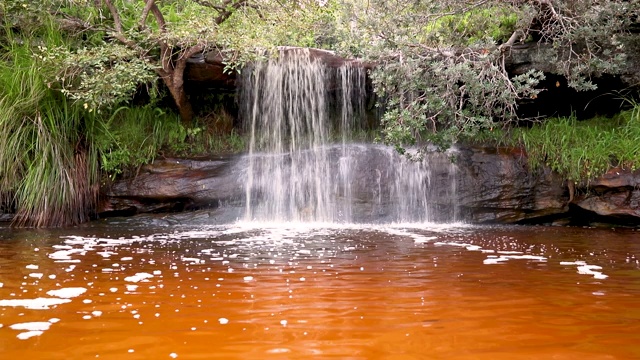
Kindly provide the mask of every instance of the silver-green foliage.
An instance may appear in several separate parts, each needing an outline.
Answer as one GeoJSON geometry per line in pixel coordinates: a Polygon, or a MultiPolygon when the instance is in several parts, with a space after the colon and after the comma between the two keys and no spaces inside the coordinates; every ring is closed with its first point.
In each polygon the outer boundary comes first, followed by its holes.
{"type": "Polygon", "coordinates": [[[592,77],[604,74],[617,74],[623,70],[629,41],[634,38],[628,33],[629,26],[640,17],[640,0],[585,0],[563,1],[557,0],[521,1],[424,1],[402,0],[394,1],[374,0],[368,1],[344,0],[353,10],[347,20],[350,25],[337,26],[338,30],[358,40],[347,46],[338,42],[338,49],[363,55],[377,64],[373,71],[374,91],[379,95],[383,109],[383,140],[400,148],[422,141],[432,141],[443,147],[462,138],[470,137],[482,130],[504,125],[518,118],[517,107],[520,100],[537,97],[543,75],[540,71],[531,71],[516,77],[510,77],[506,67],[512,45],[535,41],[547,48],[546,60],[555,65],[551,71],[566,76],[570,86],[578,90],[591,90],[595,88],[592,77]]]}
{"type": "Polygon", "coordinates": [[[468,138],[482,130],[496,126],[495,119],[510,120],[517,118],[516,101],[523,97],[535,97],[539,91],[535,87],[544,77],[540,71],[532,71],[510,79],[499,60],[474,48],[470,48],[459,53],[445,53],[430,57],[414,56],[400,62],[392,58],[371,74],[377,94],[383,98],[382,106],[386,107],[382,119],[384,140],[402,150],[404,146],[413,145],[421,141],[432,142],[444,149],[460,138],[468,138]]]}
{"type": "Polygon", "coordinates": [[[99,46],[85,47],[75,50],[62,46],[51,49],[41,46],[38,53],[45,67],[51,70],[50,76],[62,93],[71,100],[82,104],[84,108],[93,111],[100,111],[129,101],[141,84],[152,84],[157,80],[157,76],[153,71],[154,66],[147,60],[137,57],[136,52],[120,44],[114,43],[106,43],[99,46]]]}

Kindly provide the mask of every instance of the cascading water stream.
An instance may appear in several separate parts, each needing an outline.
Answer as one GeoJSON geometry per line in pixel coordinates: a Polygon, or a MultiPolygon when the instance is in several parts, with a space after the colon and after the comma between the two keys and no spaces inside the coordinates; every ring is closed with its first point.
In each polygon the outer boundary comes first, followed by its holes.
{"type": "Polygon", "coordinates": [[[431,156],[428,160],[413,162],[396,153],[393,149],[379,145],[350,143],[350,138],[353,132],[364,127],[366,90],[365,69],[347,64],[337,68],[330,68],[311,56],[308,49],[289,49],[281,51],[279,58],[255,64],[244,71],[240,86],[241,112],[250,136],[249,154],[246,159],[245,202],[244,221],[340,222],[344,223],[421,222],[440,220],[456,220],[443,208],[451,209],[453,201],[455,167],[443,154],[431,156]],[[443,179],[431,179],[441,175],[434,175],[432,165],[448,167],[443,179]]]}

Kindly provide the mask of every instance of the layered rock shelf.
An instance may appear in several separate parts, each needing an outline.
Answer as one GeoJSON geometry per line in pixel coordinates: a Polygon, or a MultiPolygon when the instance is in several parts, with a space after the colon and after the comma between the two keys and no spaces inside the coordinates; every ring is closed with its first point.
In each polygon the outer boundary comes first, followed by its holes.
{"type": "MultiPolygon", "coordinates": [[[[455,152],[455,192],[436,193],[430,201],[445,208],[455,204],[458,220],[479,224],[565,224],[586,225],[600,223],[635,225],[640,224],[640,171],[613,169],[603,176],[586,184],[575,184],[565,181],[545,167],[534,171],[529,168],[526,153],[521,149],[513,148],[462,147],[455,152]]],[[[232,156],[222,158],[203,160],[163,159],[143,167],[136,178],[117,182],[105,190],[99,216],[126,215],[153,212],[177,211],[202,208],[238,208],[243,206],[244,186],[241,179],[241,156],[232,156]]],[[[376,178],[363,173],[363,177],[358,180],[358,204],[374,201],[374,191],[376,178]]],[[[431,186],[451,188],[451,171],[443,166],[441,173],[437,171],[431,178],[431,186]]],[[[371,164],[376,164],[375,153],[366,160],[371,164]]]]}

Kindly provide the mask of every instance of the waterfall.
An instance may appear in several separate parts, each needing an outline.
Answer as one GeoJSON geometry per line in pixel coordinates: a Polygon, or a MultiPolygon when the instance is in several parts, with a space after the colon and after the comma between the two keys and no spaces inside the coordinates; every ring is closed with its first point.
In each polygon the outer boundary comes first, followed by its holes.
{"type": "MultiPolygon", "coordinates": [[[[390,148],[379,145],[351,143],[351,135],[365,128],[366,74],[364,68],[347,63],[339,68],[332,68],[313,57],[308,49],[288,49],[280,52],[279,58],[256,63],[244,69],[240,83],[241,116],[250,137],[249,151],[245,163],[245,198],[244,219],[261,221],[368,222],[422,222],[434,220],[430,200],[437,191],[442,199],[442,190],[434,185],[432,168],[428,161],[413,162],[408,160],[390,148]]],[[[454,196],[445,190],[444,198],[454,196]]]]}

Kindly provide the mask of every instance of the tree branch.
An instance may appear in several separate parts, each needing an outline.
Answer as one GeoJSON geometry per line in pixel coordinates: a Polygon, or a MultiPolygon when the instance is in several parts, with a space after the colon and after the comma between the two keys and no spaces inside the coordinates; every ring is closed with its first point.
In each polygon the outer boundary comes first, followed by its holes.
{"type": "Polygon", "coordinates": [[[146,22],[149,12],[151,9],[151,7],[156,3],[152,0],[148,0],[150,1],[147,1],[143,10],[141,16],[139,23],[139,29],[142,30],[146,28],[146,22]]]}
{"type": "Polygon", "coordinates": [[[219,16],[214,20],[215,24],[219,25],[226,21],[236,10],[243,6],[247,6],[249,5],[247,0],[225,0],[221,6],[214,8],[219,11],[219,16]]]}
{"type": "Polygon", "coordinates": [[[151,12],[154,16],[161,32],[161,33],[165,33],[166,31],[166,22],[162,13],[155,2],[155,0],[145,0],[146,4],[145,9],[149,7],[151,12]]]}
{"type": "Polygon", "coordinates": [[[522,39],[523,33],[522,31],[518,29],[519,30],[515,30],[507,41],[499,46],[498,49],[502,52],[503,52],[511,48],[517,40],[522,39]]]}
{"type": "Polygon", "coordinates": [[[115,30],[111,33],[111,37],[112,36],[126,46],[137,51],[144,51],[136,43],[126,38],[123,33],[122,22],[116,7],[113,4],[111,0],[103,0],[107,6],[114,20],[114,26],[115,30]]]}
{"type": "Polygon", "coordinates": [[[191,0],[194,2],[202,6],[216,9],[217,10],[220,12],[225,10],[225,7],[220,5],[217,5],[207,0],[191,0]]]}
{"type": "Polygon", "coordinates": [[[113,17],[114,21],[115,32],[121,35],[123,34],[122,22],[118,12],[116,8],[113,4],[111,0],[104,0],[104,1],[113,17]]]}

